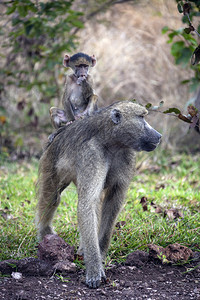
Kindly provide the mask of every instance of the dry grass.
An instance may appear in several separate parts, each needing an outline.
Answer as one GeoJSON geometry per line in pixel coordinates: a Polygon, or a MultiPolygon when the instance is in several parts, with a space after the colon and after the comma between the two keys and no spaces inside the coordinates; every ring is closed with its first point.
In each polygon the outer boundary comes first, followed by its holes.
{"type": "MultiPolygon", "coordinates": [[[[156,105],[162,100],[165,102],[166,107],[178,107],[183,110],[186,103],[190,97],[187,86],[180,85],[180,81],[189,77],[191,71],[175,65],[172,57],[170,53],[170,45],[165,43],[168,39],[167,35],[161,35],[161,28],[167,25],[172,28],[179,28],[182,26],[181,17],[177,10],[175,0],[154,1],[141,1],[136,5],[127,4],[125,5],[115,5],[107,12],[98,17],[98,22],[91,21],[80,34],[81,41],[78,50],[91,54],[95,54],[98,59],[98,64],[92,72],[96,85],[96,89],[97,93],[100,97],[101,105],[106,105],[117,100],[126,99],[135,99],[143,104],[150,102],[156,105]]],[[[188,130],[188,126],[172,117],[165,117],[161,114],[157,114],[150,122],[164,133],[164,143],[167,144],[171,136],[174,135],[174,126],[177,127],[181,134],[188,130]]]]}

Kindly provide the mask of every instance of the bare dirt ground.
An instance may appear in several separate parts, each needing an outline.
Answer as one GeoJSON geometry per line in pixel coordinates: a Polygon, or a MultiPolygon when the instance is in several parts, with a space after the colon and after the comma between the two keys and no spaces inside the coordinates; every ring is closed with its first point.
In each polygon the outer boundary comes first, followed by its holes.
{"type": "Polygon", "coordinates": [[[74,272],[62,274],[62,276],[56,274],[49,276],[24,276],[22,271],[22,278],[16,279],[9,277],[0,277],[0,300],[28,300],[32,299],[36,300],[49,299],[59,300],[78,299],[137,299],[147,299],[151,300],[158,299],[179,299],[184,300],[195,299],[200,299],[200,253],[196,252],[190,264],[182,265],[163,264],[157,260],[151,259],[147,253],[140,251],[135,251],[124,264],[116,264],[106,268],[107,282],[102,284],[99,289],[89,289],[84,283],[84,277],[85,271],[77,268],[74,272]]]}

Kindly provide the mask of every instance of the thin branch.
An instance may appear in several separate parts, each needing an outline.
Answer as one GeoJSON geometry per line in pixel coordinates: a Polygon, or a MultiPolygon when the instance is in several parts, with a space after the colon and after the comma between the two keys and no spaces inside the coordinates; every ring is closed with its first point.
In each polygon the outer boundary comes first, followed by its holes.
{"type": "Polygon", "coordinates": [[[190,18],[189,13],[186,13],[186,15],[189,21],[190,26],[192,26],[194,31],[195,31],[195,32],[200,38],[200,34],[193,25],[190,18]]]}

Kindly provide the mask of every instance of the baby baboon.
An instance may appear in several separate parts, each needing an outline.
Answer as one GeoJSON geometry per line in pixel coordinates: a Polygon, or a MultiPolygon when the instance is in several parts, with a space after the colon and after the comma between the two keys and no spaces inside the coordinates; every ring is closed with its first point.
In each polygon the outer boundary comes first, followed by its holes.
{"type": "MultiPolygon", "coordinates": [[[[64,109],[59,109],[55,107],[51,107],[50,110],[51,119],[53,126],[57,129],[63,125],[61,124],[67,124],[86,115],[90,115],[97,110],[97,95],[95,95],[92,85],[92,76],[88,73],[90,67],[94,67],[96,64],[96,58],[83,53],[77,53],[72,56],[66,55],[64,56],[63,65],[66,67],[70,67],[74,72],[68,76],[67,75],[64,93],[63,97],[62,102],[64,109]]],[[[50,142],[54,138],[55,134],[51,134],[49,138],[50,142]]]]}
{"type": "Polygon", "coordinates": [[[135,163],[135,151],[153,151],[160,142],[161,135],[155,130],[144,120],[147,110],[143,107],[137,104],[127,101],[123,101],[114,104],[106,108],[99,110],[95,115],[82,119],[78,122],[74,122],[69,126],[65,126],[61,128],[51,144],[50,142],[41,158],[39,169],[38,192],[39,202],[38,200],[37,222],[39,239],[41,239],[47,234],[53,233],[51,223],[55,212],[60,202],[60,193],[73,181],[77,187],[78,193],[78,222],[85,264],[86,264],[86,284],[91,288],[96,288],[100,285],[101,279],[105,279],[105,275],[102,263],[108,249],[113,228],[117,217],[123,204],[126,192],[134,173],[135,163]]]}

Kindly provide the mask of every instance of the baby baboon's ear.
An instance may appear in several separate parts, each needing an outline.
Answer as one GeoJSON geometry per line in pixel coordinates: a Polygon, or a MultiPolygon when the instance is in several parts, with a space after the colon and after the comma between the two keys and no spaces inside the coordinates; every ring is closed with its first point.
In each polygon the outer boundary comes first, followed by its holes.
{"type": "Polygon", "coordinates": [[[66,54],[65,54],[63,61],[63,66],[67,68],[68,66],[69,68],[70,56],[66,54]]]}
{"type": "Polygon", "coordinates": [[[114,124],[118,124],[121,123],[122,117],[122,115],[120,111],[116,109],[113,109],[111,112],[111,118],[114,124]]]}

